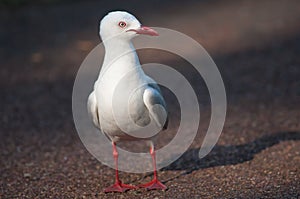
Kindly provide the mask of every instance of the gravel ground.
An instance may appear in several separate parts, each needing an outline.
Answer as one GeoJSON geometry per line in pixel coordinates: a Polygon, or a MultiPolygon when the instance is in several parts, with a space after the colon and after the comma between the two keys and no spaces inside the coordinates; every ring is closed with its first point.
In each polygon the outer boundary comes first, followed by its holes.
{"type": "MultiPolygon", "coordinates": [[[[122,1],[100,2],[95,1],[29,6],[0,11],[0,58],[1,62],[0,75],[0,133],[1,144],[0,153],[0,198],[300,198],[300,193],[300,63],[300,11],[300,4],[298,0],[252,1],[189,1],[182,5],[181,1],[165,1],[161,3],[157,0],[143,4],[135,0],[130,3],[122,1]],[[178,160],[159,172],[160,178],[168,187],[168,191],[147,191],[142,189],[121,193],[102,194],[103,188],[113,183],[114,170],[102,164],[90,155],[81,142],[76,132],[72,118],[71,101],[73,83],[80,64],[90,50],[100,42],[97,33],[99,20],[107,11],[121,8],[127,10],[138,16],[142,22],[150,26],[168,27],[185,33],[200,42],[213,57],[223,77],[227,92],[228,102],[228,111],[224,129],[217,145],[209,155],[199,161],[197,157],[203,134],[206,130],[210,115],[208,96],[202,81],[197,79],[188,64],[173,55],[152,51],[141,51],[141,62],[156,61],[170,65],[188,75],[201,100],[202,116],[198,135],[189,150],[178,160]]],[[[152,174],[132,174],[121,172],[123,182],[136,184],[149,181],[152,174]]],[[[176,117],[174,117],[172,126],[166,133],[171,135],[176,129],[176,117]]],[[[176,105],[170,104],[171,110],[176,116],[176,105]]],[[[168,139],[167,135],[162,141],[163,145],[168,139]]]]}

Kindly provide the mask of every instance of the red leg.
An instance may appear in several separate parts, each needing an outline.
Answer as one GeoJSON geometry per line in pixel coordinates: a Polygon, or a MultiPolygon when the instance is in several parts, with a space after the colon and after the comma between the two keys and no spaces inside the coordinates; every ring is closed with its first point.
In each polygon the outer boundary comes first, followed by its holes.
{"type": "Polygon", "coordinates": [[[150,152],[152,159],[154,171],[154,175],[153,180],[148,183],[140,185],[138,186],[140,187],[147,188],[149,190],[156,189],[160,189],[164,190],[168,188],[158,180],[157,173],[156,162],[155,151],[153,146],[151,146],[150,151],[150,152]]]}
{"type": "Polygon", "coordinates": [[[137,187],[135,186],[124,184],[120,181],[119,177],[118,166],[118,153],[116,148],[116,144],[113,142],[112,141],[113,151],[113,155],[115,163],[115,184],[111,185],[113,186],[108,187],[105,189],[104,190],[105,193],[110,192],[124,192],[130,189],[136,189],[137,187]]]}

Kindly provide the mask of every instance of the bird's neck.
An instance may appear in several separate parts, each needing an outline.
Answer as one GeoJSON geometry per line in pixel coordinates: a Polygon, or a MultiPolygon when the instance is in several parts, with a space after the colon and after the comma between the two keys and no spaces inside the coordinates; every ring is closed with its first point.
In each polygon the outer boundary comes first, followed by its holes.
{"type": "Polygon", "coordinates": [[[119,67],[120,70],[123,67],[139,67],[140,65],[138,57],[136,53],[136,51],[131,41],[118,39],[112,39],[104,42],[105,49],[105,53],[104,62],[102,68],[115,67],[119,67]],[[119,64],[122,63],[122,65],[119,64]]]}

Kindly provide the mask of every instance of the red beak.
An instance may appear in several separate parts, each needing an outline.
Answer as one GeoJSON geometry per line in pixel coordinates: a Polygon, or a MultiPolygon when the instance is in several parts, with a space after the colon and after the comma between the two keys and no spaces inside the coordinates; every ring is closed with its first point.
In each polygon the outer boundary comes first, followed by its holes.
{"type": "Polygon", "coordinates": [[[159,34],[154,30],[149,27],[145,26],[141,26],[141,27],[137,29],[131,29],[126,31],[133,31],[137,33],[137,34],[141,34],[153,36],[158,36],[159,34]]]}

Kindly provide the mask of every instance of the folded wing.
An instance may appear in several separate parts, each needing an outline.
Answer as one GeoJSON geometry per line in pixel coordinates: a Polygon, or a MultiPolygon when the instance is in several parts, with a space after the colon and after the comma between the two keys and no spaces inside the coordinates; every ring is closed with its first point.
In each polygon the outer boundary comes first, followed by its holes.
{"type": "Polygon", "coordinates": [[[146,88],[143,95],[143,99],[144,103],[147,108],[149,112],[150,117],[155,121],[156,125],[160,128],[165,129],[167,128],[168,120],[168,116],[166,106],[166,104],[163,97],[160,92],[159,87],[156,85],[152,85],[152,84],[147,88],[146,88]]]}
{"type": "Polygon", "coordinates": [[[100,125],[98,111],[96,96],[94,91],[89,95],[88,100],[87,106],[89,115],[92,117],[92,122],[93,120],[94,125],[100,129],[100,125]]]}

